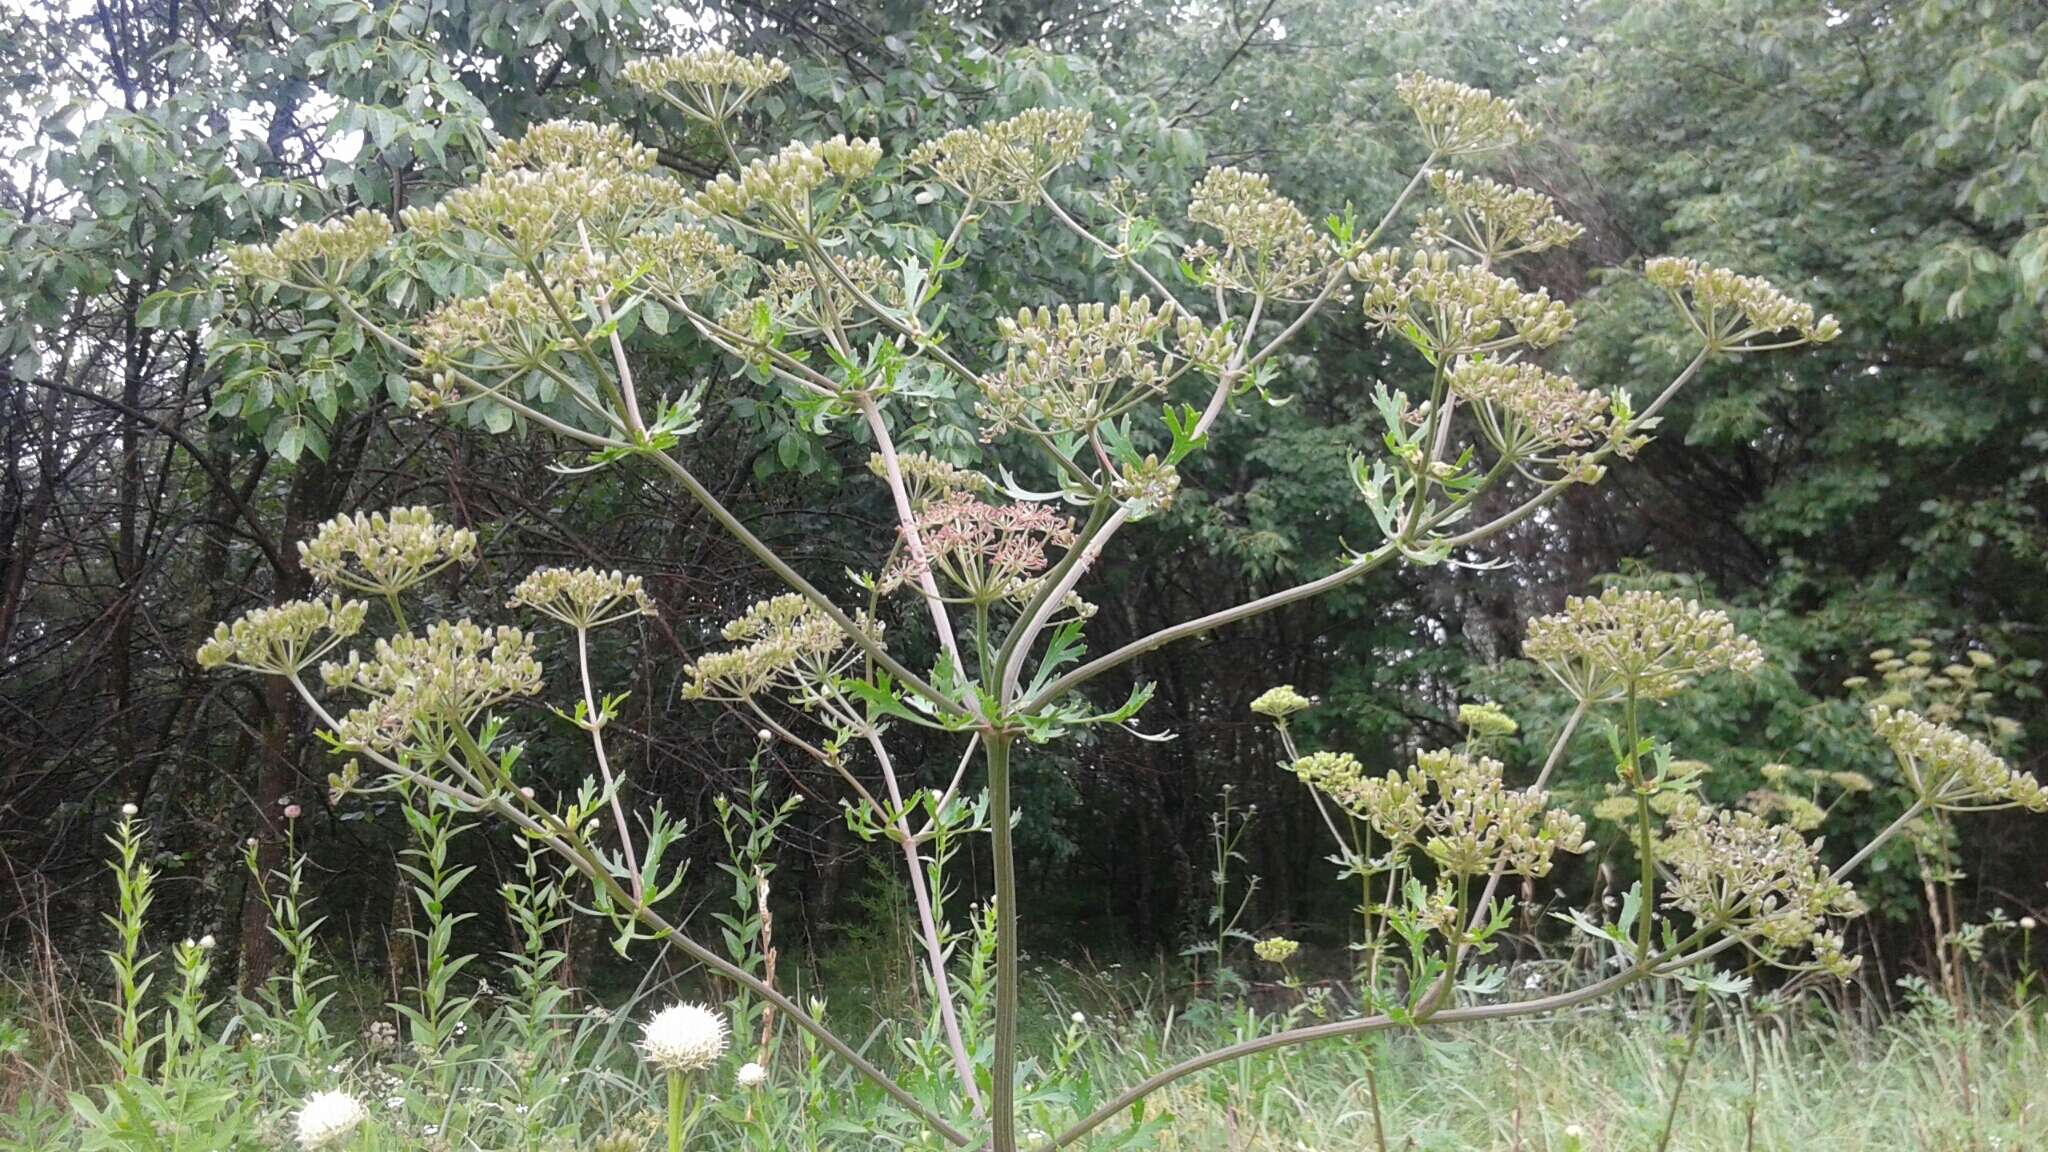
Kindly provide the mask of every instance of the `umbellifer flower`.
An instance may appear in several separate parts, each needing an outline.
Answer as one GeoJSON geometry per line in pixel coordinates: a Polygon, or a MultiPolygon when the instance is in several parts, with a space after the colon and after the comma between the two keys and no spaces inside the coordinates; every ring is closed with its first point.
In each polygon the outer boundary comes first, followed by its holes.
{"type": "Polygon", "coordinates": [[[640,615],[656,615],[653,602],[644,591],[640,577],[596,570],[550,567],[533,570],[515,589],[508,606],[526,606],[576,628],[588,629],[640,615]]]}
{"type": "Polygon", "coordinates": [[[1314,698],[1305,696],[1297,692],[1292,685],[1282,685],[1268,690],[1255,699],[1250,706],[1253,712],[1282,723],[1295,713],[1313,706],[1314,698]]]}
{"type": "Polygon", "coordinates": [[[911,151],[909,161],[969,198],[986,203],[1018,203],[1034,199],[1045,178],[1080,155],[1091,117],[1080,109],[1030,109],[1009,119],[972,128],[956,129],[911,151]]]}
{"type": "Polygon", "coordinates": [[[1918,798],[1932,807],[1949,810],[1980,810],[2019,807],[2038,812],[2048,811],[2048,789],[2030,775],[2014,769],[1986,745],[1949,726],[1925,718],[1914,712],[1880,703],[1872,705],[1867,714],[1875,732],[1892,748],[1908,785],[1918,798]]]}
{"type": "Polygon", "coordinates": [[[1697,677],[1725,669],[1750,674],[1763,664],[1762,650],[1756,642],[1738,632],[1726,614],[1657,592],[1609,589],[1597,597],[1569,597],[1562,612],[1532,620],[1524,645],[1525,656],[1537,662],[1578,699],[1589,702],[1612,702],[1632,693],[1642,699],[1666,699],[1697,677]]]}
{"type": "Polygon", "coordinates": [[[337,1145],[363,1123],[368,1112],[359,1100],[346,1091],[330,1090],[315,1093],[307,1098],[295,1116],[295,1132],[300,1145],[307,1149],[322,1149],[337,1145]]]}
{"type": "Polygon", "coordinates": [[[479,540],[473,531],[440,524],[429,507],[395,507],[386,512],[342,514],[322,524],[312,539],[298,544],[302,564],[316,581],[374,595],[393,596],[425,580],[452,564],[474,562],[479,540]]]}
{"type": "Polygon", "coordinates": [[[1300,946],[1298,942],[1284,937],[1274,937],[1258,941],[1254,945],[1254,952],[1261,961],[1277,964],[1286,964],[1299,950],[1300,946]]]}
{"type": "Polygon", "coordinates": [[[728,1041],[726,1019],[718,1011],[697,1003],[678,1003],[660,1011],[644,1025],[640,1050],[649,1064],[663,1072],[684,1073],[702,1071],[724,1055],[728,1041]]]}
{"type": "Polygon", "coordinates": [[[1688,259],[1666,257],[1647,260],[1644,274],[1654,284],[1664,289],[1711,350],[1733,352],[1757,351],[1832,340],[1839,334],[1839,324],[1832,315],[1818,315],[1811,305],[1794,299],[1768,281],[1688,259]]]}

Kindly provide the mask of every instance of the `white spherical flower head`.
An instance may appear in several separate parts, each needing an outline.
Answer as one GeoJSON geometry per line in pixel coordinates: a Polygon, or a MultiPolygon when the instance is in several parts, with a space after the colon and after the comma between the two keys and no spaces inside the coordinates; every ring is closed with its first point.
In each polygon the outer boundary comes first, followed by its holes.
{"type": "Polygon", "coordinates": [[[640,1047],[645,1059],[657,1069],[668,1072],[691,1072],[703,1070],[723,1055],[727,1046],[727,1024],[722,1014],[701,1004],[679,1003],[658,1013],[644,1025],[640,1047]]]}
{"type": "Polygon", "coordinates": [[[1087,1021],[1085,1013],[1077,1010],[1072,1013],[1070,1019],[1073,1024],[1078,1026],[1085,1025],[1087,1021]]]}
{"type": "Polygon", "coordinates": [[[139,814],[139,807],[133,803],[124,803],[121,807],[120,812],[125,817],[133,817],[139,814]]]}
{"type": "Polygon", "coordinates": [[[2018,922],[2020,928],[2025,931],[2033,931],[2037,926],[2037,922],[2033,916],[2023,916],[2018,922]]]}
{"type": "Polygon", "coordinates": [[[367,1118],[367,1110],[354,1096],[344,1091],[334,1090],[318,1092],[307,1098],[295,1117],[295,1129],[299,1144],[306,1149],[323,1149],[337,1146],[367,1118]]]}
{"type": "Polygon", "coordinates": [[[768,1070],[758,1062],[747,1062],[736,1072],[736,1082],[741,1089],[756,1089],[765,1084],[769,1076],[768,1070]]]}

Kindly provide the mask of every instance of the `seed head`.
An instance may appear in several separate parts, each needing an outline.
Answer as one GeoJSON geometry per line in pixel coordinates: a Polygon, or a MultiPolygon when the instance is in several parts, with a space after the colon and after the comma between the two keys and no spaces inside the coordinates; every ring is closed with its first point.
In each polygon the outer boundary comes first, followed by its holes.
{"type": "Polygon", "coordinates": [[[643,589],[641,578],[612,571],[551,567],[534,570],[516,588],[507,606],[527,606],[574,628],[585,630],[642,615],[656,615],[655,606],[643,589]]]}
{"type": "Polygon", "coordinates": [[[1663,288],[1712,350],[1732,352],[1754,351],[1793,344],[1830,342],[1839,335],[1839,325],[1832,315],[1817,315],[1813,307],[1784,293],[1768,281],[1688,259],[1664,257],[1647,260],[1644,273],[1653,285],[1663,288]]]}
{"type": "Polygon", "coordinates": [[[321,525],[312,539],[297,545],[302,564],[316,582],[378,596],[396,596],[455,563],[474,563],[478,540],[475,532],[438,523],[429,507],[396,507],[386,512],[337,516],[321,525]]]}
{"type": "Polygon", "coordinates": [[[1300,947],[1299,942],[1283,937],[1274,937],[1257,941],[1254,945],[1254,952],[1260,960],[1275,964],[1285,964],[1296,955],[1300,947]]]}
{"type": "Polygon", "coordinates": [[[197,652],[197,661],[202,668],[232,667],[274,675],[295,675],[361,629],[367,613],[367,603],[330,598],[296,601],[252,610],[233,622],[218,625],[214,634],[197,652]]]}
{"type": "Polygon", "coordinates": [[[1254,713],[1282,723],[1294,714],[1313,706],[1315,699],[1298,693],[1292,685],[1282,685],[1266,691],[1252,701],[1250,708],[1254,713]]]}
{"type": "Polygon", "coordinates": [[[2048,790],[2032,776],[2013,768],[1989,747],[1955,729],[1905,709],[1876,702],[1866,713],[1877,735],[1891,747],[1907,784],[1916,797],[1933,807],[1953,811],[1985,810],[2018,807],[2037,812],[2048,811],[2048,790]]]}
{"type": "Polygon", "coordinates": [[[1268,176],[1230,167],[1211,169],[1194,188],[1187,214],[1191,222],[1211,228],[1220,238],[1221,249],[1202,242],[1187,249],[1186,261],[1199,270],[1202,280],[1238,293],[1262,295],[1271,300],[1300,300],[1312,297],[1323,288],[1333,255],[1328,241],[1293,202],[1272,191],[1268,176]]]}
{"type": "Polygon", "coordinates": [[[1502,99],[1485,90],[1413,72],[1397,77],[1395,95],[1415,113],[1429,147],[1441,158],[1493,151],[1519,142],[1531,134],[1530,126],[1509,100],[1502,99]]]}

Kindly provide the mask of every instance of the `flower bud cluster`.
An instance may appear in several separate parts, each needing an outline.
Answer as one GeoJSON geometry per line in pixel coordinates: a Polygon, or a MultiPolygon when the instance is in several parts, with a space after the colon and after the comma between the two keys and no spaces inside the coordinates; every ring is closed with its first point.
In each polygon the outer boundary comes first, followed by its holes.
{"type": "Polygon", "coordinates": [[[1027,598],[1036,588],[1033,578],[1049,566],[1048,547],[1070,547],[1076,539],[1072,521],[1037,503],[992,504],[965,493],[930,502],[916,513],[916,527],[923,546],[922,564],[907,544],[899,549],[896,560],[882,573],[881,589],[888,593],[918,580],[927,570],[943,578],[964,602],[983,605],[1027,598]]]}
{"type": "Polygon", "coordinates": [[[657,161],[655,151],[637,143],[618,125],[563,119],[532,125],[522,136],[499,142],[486,157],[486,166],[493,171],[521,168],[577,167],[642,172],[652,169],[657,161]]]}
{"type": "Polygon", "coordinates": [[[586,237],[623,237],[643,227],[674,223],[690,203],[682,184],[658,172],[624,169],[600,153],[579,164],[555,164],[537,170],[523,167],[489,171],[476,183],[452,191],[431,207],[408,208],[400,215],[409,232],[423,239],[457,242],[449,233],[462,229],[497,241],[515,261],[537,261],[556,248],[581,248],[586,237]]]}
{"type": "Polygon", "coordinates": [[[315,581],[373,595],[396,596],[455,563],[471,563],[476,559],[478,539],[473,531],[440,524],[427,506],[395,507],[386,512],[343,514],[322,524],[312,539],[297,546],[302,565],[315,581]]]}
{"type": "Polygon", "coordinates": [[[1783,341],[1760,345],[1745,342],[1789,331],[1797,335],[1792,343],[1825,343],[1839,336],[1839,324],[1832,315],[1817,315],[1812,305],[1796,300],[1765,280],[1687,259],[1664,257],[1646,261],[1645,276],[1652,284],[1664,288],[1713,351],[1739,351],[1782,346],[1783,341]]]}
{"type": "Polygon", "coordinates": [[[1880,703],[1870,706],[1867,715],[1877,735],[1892,748],[1907,784],[1917,798],[1935,808],[1949,810],[1976,810],[2018,807],[2037,812],[2048,811],[2048,790],[2030,774],[2014,769],[1988,746],[1951,727],[1930,720],[1914,712],[1880,703]]]}
{"type": "Polygon", "coordinates": [[[654,616],[657,609],[644,590],[640,576],[582,568],[544,567],[529,573],[514,590],[507,607],[527,606],[574,628],[586,630],[641,615],[654,616]]]}
{"type": "Polygon", "coordinates": [[[1253,947],[1255,955],[1262,961],[1274,964],[1283,965],[1290,961],[1299,951],[1300,945],[1297,941],[1283,937],[1273,937],[1257,941],[1253,947]]]}
{"type": "Polygon", "coordinates": [[[794,141],[772,156],[754,159],[735,175],[723,173],[707,183],[689,204],[699,217],[723,216],[740,217],[757,208],[803,223],[810,220],[812,194],[830,180],[851,183],[872,174],[882,156],[879,141],[839,136],[815,145],[794,141]]]}
{"type": "Polygon", "coordinates": [[[394,232],[387,216],[364,208],[339,219],[289,227],[270,245],[245,245],[231,249],[227,258],[230,269],[244,279],[302,285],[297,275],[304,269],[319,281],[339,284],[388,245],[394,232]]]}
{"type": "Polygon", "coordinates": [[[1569,597],[1562,612],[1531,621],[1524,644],[1524,656],[1538,663],[1579,700],[1591,703],[1610,702],[1631,695],[1648,700],[1669,699],[1697,677],[1726,669],[1749,675],[1763,666],[1761,646],[1738,631],[1725,613],[1660,593],[1609,588],[1597,597],[1569,597]]]}
{"type": "Polygon", "coordinates": [[[1227,337],[1192,318],[1158,308],[1148,296],[1123,297],[1115,304],[1090,303],[1022,311],[997,323],[1009,353],[1002,368],[985,379],[981,412],[990,433],[1015,425],[1053,432],[1084,431],[1141,401],[1156,398],[1194,364],[1218,364],[1227,353],[1227,337]],[[1169,332],[1175,341],[1173,351],[1165,347],[1169,332]]]}
{"type": "Polygon", "coordinates": [[[1419,247],[1454,245],[1488,262],[1570,244],[1584,234],[1583,227],[1558,215],[1553,198],[1539,192],[1456,171],[1434,171],[1428,179],[1443,204],[1425,212],[1414,236],[1419,247]]]}
{"type": "Polygon", "coordinates": [[[1459,724],[1475,737],[1484,738],[1503,738],[1515,735],[1519,730],[1519,726],[1508,713],[1496,704],[1460,704],[1457,715],[1459,724]]]}
{"type": "Polygon", "coordinates": [[[461,297],[441,305],[426,316],[415,331],[422,366],[432,372],[452,364],[472,365],[481,360],[498,365],[529,365],[557,345],[559,322],[542,287],[516,269],[499,278],[481,295],[461,297]]]}
{"type": "Polygon", "coordinates": [[[1507,362],[1490,358],[1459,358],[1447,374],[1447,382],[1453,393],[1481,407],[1480,424],[1497,451],[1520,458],[1540,457],[1556,452],[1586,450],[1607,437],[1612,400],[1603,392],[1585,389],[1571,378],[1525,362],[1507,362]]]}
{"type": "Polygon", "coordinates": [[[1267,175],[1229,167],[1211,169],[1194,188],[1187,213],[1191,222],[1214,229],[1223,243],[1220,251],[1205,242],[1194,245],[1186,253],[1187,262],[1199,269],[1204,282],[1218,283],[1227,290],[1278,300],[1298,300],[1315,296],[1328,275],[1332,256],[1330,244],[1293,202],[1273,192],[1267,175]]]}
{"type": "Polygon", "coordinates": [[[845,259],[827,254],[838,266],[838,276],[828,270],[821,283],[817,268],[808,260],[780,261],[764,266],[762,282],[755,296],[736,305],[726,323],[745,331],[746,325],[738,317],[762,305],[778,325],[791,334],[812,334],[830,331],[842,332],[873,321],[854,293],[838,277],[842,275],[868,299],[896,309],[903,304],[902,281],[882,257],[870,254],[845,259]]]}
{"type": "Polygon", "coordinates": [[[1413,768],[1377,777],[1366,776],[1358,761],[1347,753],[1320,752],[1299,758],[1290,766],[1295,775],[1352,815],[1366,820],[1398,857],[1419,846],[1447,875],[1474,876],[1492,872],[1495,868],[1525,876],[1546,876],[1558,850],[1577,853],[1590,848],[1583,820],[1567,810],[1546,808],[1547,796],[1541,789],[1507,789],[1501,761],[1445,750],[1420,753],[1413,768]]]}
{"type": "Polygon", "coordinates": [[[722,123],[737,113],[746,103],[761,92],[787,80],[791,71],[782,60],[756,55],[743,56],[718,45],[681,56],[630,61],[621,71],[625,81],[646,93],[659,96],[692,117],[710,123],[722,123]]]}
{"type": "Polygon", "coordinates": [[[212,637],[197,650],[196,661],[203,668],[231,667],[274,675],[295,675],[361,629],[369,606],[363,602],[332,597],[291,602],[252,610],[231,623],[218,624],[212,637]]]}
{"type": "Polygon", "coordinates": [[[354,691],[370,697],[372,701],[342,717],[335,734],[347,745],[387,751],[408,744],[420,730],[439,732],[466,727],[488,708],[514,698],[533,695],[540,690],[542,669],[529,634],[508,626],[486,627],[466,619],[456,622],[431,623],[424,635],[409,633],[377,642],[369,659],[353,651],[345,661],[324,663],[320,674],[329,689],[354,691]]]}
{"type": "Polygon", "coordinates": [[[1114,481],[1114,494],[1135,512],[1145,514],[1170,508],[1181,486],[1181,478],[1176,467],[1163,461],[1155,454],[1149,454],[1142,459],[1124,465],[1114,481]]]}
{"type": "Polygon", "coordinates": [[[1511,102],[1481,89],[1415,72],[1397,77],[1395,94],[1416,116],[1431,151],[1441,158],[1490,151],[1515,144],[1531,135],[1531,127],[1511,102]]]}
{"type": "Polygon", "coordinates": [[[1568,307],[1542,290],[1527,292],[1516,282],[1476,265],[1454,262],[1447,251],[1417,253],[1407,271],[1395,278],[1388,261],[1373,261],[1353,269],[1369,274],[1361,301],[1369,324],[1382,332],[1405,332],[1424,341],[1437,359],[1494,353],[1518,346],[1540,349],[1556,343],[1569,333],[1575,321],[1568,307]]]}
{"type": "MultiPolygon", "coordinates": [[[[706,655],[684,668],[688,681],[682,692],[685,698],[738,702],[774,689],[802,691],[809,685],[839,673],[858,651],[850,651],[851,639],[832,619],[799,593],[787,593],[755,604],[723,628],[722,638],[738,647],[706,655]]],[[[879,626],[863,618],[856,620],[871,636],[879,637],[879,626]]]]}
{"type": "MultiPolygon", "coordinates": [[[[961,493],[983,495],[991,491],[994,485],[988,478],[976,472],[956,466],[921,452],[901,452],[896,457],[897,471],[903,480],[913,509],[920,508],[931,502],[961,493]]],[[[877,477],[887,477],[887,465],[880,453],[870,456],[869,471],[877,477]]]]}
{"type": "Polygon", "coordinates": [[[1291,685],[1283,685],[1268,690],[1253,700],[1250,707],[1253,712],[1283,724],[1296,713],[1314,706],[1314,698],[1302,695],[1291,685]]]}
{"type": "Polygon", "coordinates": [[[918,146],[909,154],[909,163],[930,171],[935,178],[972,200],[992,204],[1015,204],[1035,200],[1043,183],[1052,173],[1080,157],[1091,118],[1085,110],[1034,108],[1002,121],[973,128],[956,129],[918,146]]]}
{"type": "Polygon", "coordinates": [[[1693,802],[1673,815],[1660,855],[1672,875],[1665,902],[1690,914],[1702,925],[1736,931],[1766,959],[1813,943],[1828,916],[1858,916],[1864,909],[1850,884],[1834,879],[1819,857],[1818,847],[1790,826],[1771,824],[1755,813],[1727,810],[1693,802]]]}

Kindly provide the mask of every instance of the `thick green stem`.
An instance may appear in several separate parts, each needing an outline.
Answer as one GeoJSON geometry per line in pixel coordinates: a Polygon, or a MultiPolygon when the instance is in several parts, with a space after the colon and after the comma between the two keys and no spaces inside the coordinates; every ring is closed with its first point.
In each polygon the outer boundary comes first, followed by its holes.
{"type": "Polygon", "coordinates": [[[1018,1001],[1018,919],[1016,909],[1015,866],[1011,833],[1012,811],[1008,735],[992,734],[986,740],[989,797],[993,823],[993,845],[997,938],[992,1127],[994,1152],[1016,1152],[1015,1116],[1016,1052],[1018,1001]]]}
{"type": "Polygon", "coordinates": [[[685,1108],[687,1088],[684,1073],[670,1070],[667,1074],[668,1088],[667,1140],[668,1152],[682,1152],[685,1133],[685,1108]]]}

